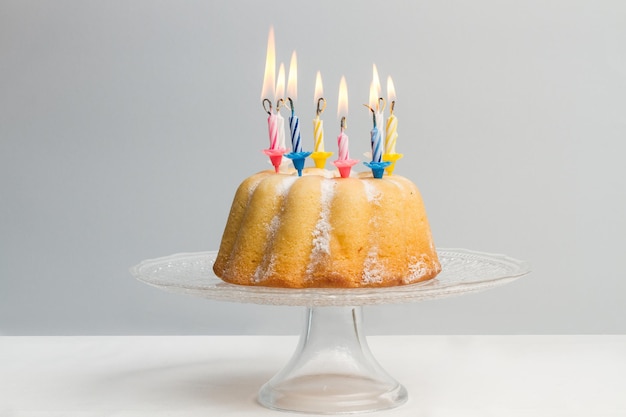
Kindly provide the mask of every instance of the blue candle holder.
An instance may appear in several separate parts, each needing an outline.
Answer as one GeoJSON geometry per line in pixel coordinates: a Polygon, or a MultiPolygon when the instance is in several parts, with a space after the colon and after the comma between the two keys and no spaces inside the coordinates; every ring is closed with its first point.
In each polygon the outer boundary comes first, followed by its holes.
{"type": "Polygon", "coordinates": [[[371,169],[373,174],[374,178],[382,178],[384,173],[385,167],[386,169],[392,163],[388,161],[383,161],[385,162],[364,162],[364,165],[371,169]]]}
{"type": "Polygon", "coordinates": [[[289,153],[284,155],[284,156],[292,160],[294,166],[298,172],[298,176],[302,176],[302,171],[304,167],[305,159],[313,152],[293,152],[289,153]]]}

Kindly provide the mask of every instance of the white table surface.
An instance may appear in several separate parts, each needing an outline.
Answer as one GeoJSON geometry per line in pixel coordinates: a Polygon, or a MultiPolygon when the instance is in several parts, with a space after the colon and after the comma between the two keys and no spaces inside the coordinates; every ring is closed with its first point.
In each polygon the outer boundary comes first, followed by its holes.
{"type": "MultiPolygon", "coordinates": [[[[266,409],[257,404],[255,399],[258,388],[288,361],[297,343],[297,337],[283,336],[51,337],[6,337],[0,337],[0,417],[29,416],[134,416],[284,416],[290,414],[266,409]]],[[[626,416],[626,336],[376,336],[367,338],[373,354],[388,372],[406,386],[410,400],[400,408],[366,415],[373,416],[471,417],[476,416],[562,416],[575,417],[626,416]]]]}

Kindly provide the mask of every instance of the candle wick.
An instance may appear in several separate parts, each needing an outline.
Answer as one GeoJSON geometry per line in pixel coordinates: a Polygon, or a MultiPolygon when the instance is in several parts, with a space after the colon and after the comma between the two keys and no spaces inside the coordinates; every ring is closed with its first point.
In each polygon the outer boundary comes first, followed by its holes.
{"type": "Polygon", "coordinates": [[[386,106],[386,101],[383,97],[379,97],[377,105],[377,108],[379,112],[383,112],[386,106]],[[382,100],[382,106],[381,108],[380,103],[382,100]]]}
{"type": "Polygon", "coordinates": [[[376,128],[377,127],[376,118],[376,114],[373,110],[372,112],[373,124],[373,128],[376,128]]]}
{"type": "Polygon", "coordinates": [[[271,115],[272,108],[272,104],[270,100],[266,98],[262,101],[262,105],[264,109],[268,114],[269,115],[271,115]],[[266,108],[266,103],[268,104],[269,108],[270,109],[266,108]]]}
{"type": "Polygon", "coordinates": [[[347,125],[346,118],[345,116],[341,118],[340,127],[342,132],[346,129],[347,125]]]}
{"type": "Polygon", "coordinates": [[[393,115],[395,107],[395,101],[394,99],[391,103],[390,110],[390,115],[393,115]]]}
{"type": "Polygon", "coordinates": [[[295,111],[295,107],[293,101],[289,96],[288,99],[288,100],[290,104],[290,106],[292,117],[294,116],[295,111]]]}
{"type": "Polygon", "coordinates": [[[322,97],[318,99],[317,104],[316,113],[318,117],[324,111],[326,107],[326,100],[322,97]]]}
{"type": "Polygon", "coordinates": [[[280,111],[281,105],[284,105],[284,98],[283,100],[282,98],[278,100],[276,105],[276,109],[277,113],[280,111]]]}

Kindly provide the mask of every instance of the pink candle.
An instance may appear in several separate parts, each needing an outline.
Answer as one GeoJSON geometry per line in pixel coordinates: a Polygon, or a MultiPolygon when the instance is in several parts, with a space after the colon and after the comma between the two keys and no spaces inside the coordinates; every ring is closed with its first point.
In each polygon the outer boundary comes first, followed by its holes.
{"type": "Polygon", "coordinates": [[[344,128],[342,128],[341,131],[340,136],[339,134],[338,139],[339,154],[338,156],[339,160],[348,160],[349,158],[349,141],[348,137],[344,132],[344,128]]]}
{"type": "Polygon", "coordinates": [[[338,138],[338,145],[339,149],[338,158],[340,160],[349,160],[349,148],[348,150],[349,142],[348,137],[345,133],[346,123],[346,118],[348,110],[348,99],[347,86],[346,82],[345,77],[342,76],[340,83],[339,91],[338,110],[338,115],[341,119],[341,132],[338,138]]]}
{"type": "Polygon", "coordinates": [[[342,178],[349,178],[351,174],[351,168],[359,161],[350,159],[348,147],[349,144],[348,137],[345,133],[346,125],[346,120],[348,109],[348,100],[347,85],[344,77],[342,76],[340,83],[338,106],[338,116],[341,121],[341,129],[340,134],[338,137],[338,146],[339,150],[338,154],[338,158],[334,163],[338,170],[342,178]]]}
{"type": "Polygon", "coordinates": [[[284,152],[280,145],[279,130],[278,109],[274,110],[272,104],[276,99],[275,82],[275,49],[274,32],[271,26],[268,41],[263,87],[261,95],[262,104],[264,109],[268,115],[268,127],[270,144],[269,149],[265,149],[263,152],[268,155],[275,170],[278,174],[284,152]]]}
{"type": "Polygon", "coordinates": [[[279,148],[278,133],[278,124],[277,115],[271,112],[268,117],[268,125],[270,145],[269,149],[274,150],[279,148]]]}

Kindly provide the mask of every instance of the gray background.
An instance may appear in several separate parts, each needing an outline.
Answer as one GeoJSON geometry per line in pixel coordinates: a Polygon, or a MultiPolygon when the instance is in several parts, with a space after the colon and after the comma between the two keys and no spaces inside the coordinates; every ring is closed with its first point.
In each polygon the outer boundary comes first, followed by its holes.
{"type": "Polygon", "coordinates": [[[313,89],[315,72],[321,69],[329,108],[324,115],[327,148],[336,151],[336,99],[340,75],[345,74],[350,94],[349,131],[353,156],[369,149],[369,118],[365,109],[372,63],[376,63],[382,77],[392,74],[398,91],[399,151],[406,155],[397,172],[414,180],[423,193],[437,245],[503,253],[532,262],[533,274],[508,286],[480,294],[408,305],[367,307],[365,313],[368,333],[494,333],[624,333],[626,198],[624,158],[626,135],[626,3],[621,1],[511,0],[381,2],[123,1],[0,1],[0,334],[273,334],[298,332],[302,309],[217,302],[161,292],[133,280],[127,269],[145,258],[217,248],[235,188],[248,175],[266,168],[267,126],[260,100],[268,27],[275,25],[278,60],[287,62],[293,48],[299,55],[299,108],[305,147],[312,147],[313,89]]]}

